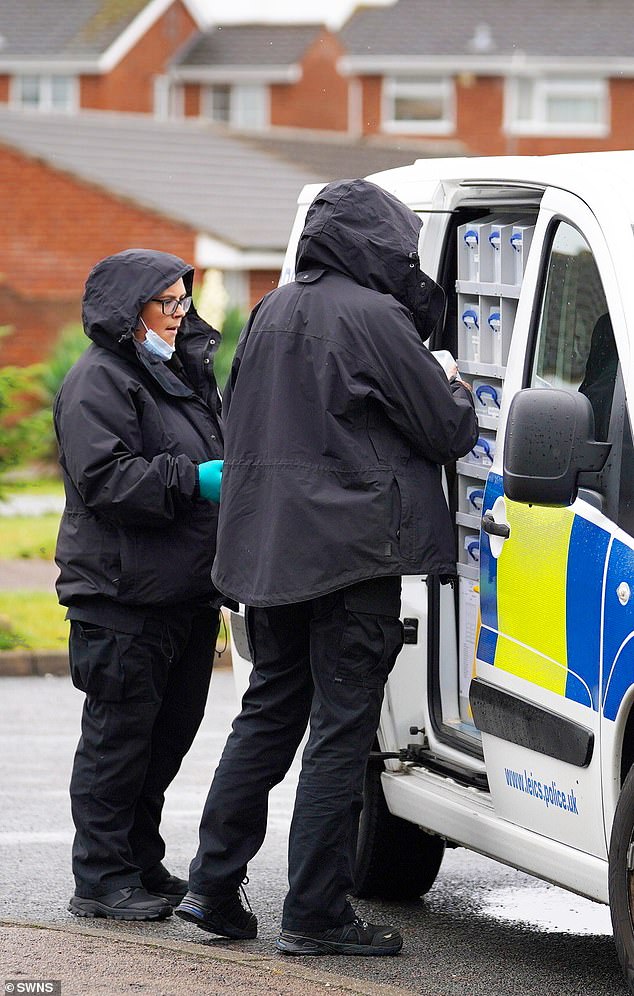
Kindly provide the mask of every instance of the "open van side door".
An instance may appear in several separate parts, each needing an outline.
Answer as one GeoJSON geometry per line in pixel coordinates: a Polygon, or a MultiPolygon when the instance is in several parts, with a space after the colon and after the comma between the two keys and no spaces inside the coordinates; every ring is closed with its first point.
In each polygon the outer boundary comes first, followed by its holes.
{"type": "MultiPolygon", "coordinates": [[[[479,576],[481,621],[477,642],[477,674],[470,691],[471,707],[482,738],[489,785],[496,813],[504,819],[592,855],[607,857],[606,828],[601,803],[603,778],[616,779],[613,761],[607,767],[606,746],[612,753],[615,721],[624,698],[632,695],[634,600],[625,597],[627,585],[634,585],[634,562],[631,508],[631,437],[626,394],[629,361],[626,304],[618,288],[629,285],[618,272],[629,255],[630,275],[634,266],[633,232],[615,218],[602,226],[584,201],[553,187],[544,194],[519,300],[496,446],[482,499],[479,576]],[[513,398],[522,387],[544,390],[544,405],[564,391],[576,409],[591,408],[595,440],[608,442],[606,463],[579,476],[570,504],[554,504],[545,492],[544,502],[515,500],[508,466],[505,486],[504,453],[517,426],[513,419],[513,398]]],[[[570,417],[564,403],[554,408],[534,437],[536,448],[530,457],[538,477],[540,461],[561,446],[570,417]]]]}

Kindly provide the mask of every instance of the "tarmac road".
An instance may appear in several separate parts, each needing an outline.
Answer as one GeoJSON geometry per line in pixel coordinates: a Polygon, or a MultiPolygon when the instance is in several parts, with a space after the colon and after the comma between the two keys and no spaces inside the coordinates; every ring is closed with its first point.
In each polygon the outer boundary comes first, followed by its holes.
{"type": "MultiPolygon", "coordinates": [[[[249,899],[260,923],[258,940],[234,943],[208,935],[175,918],[158,925],[73,919],[65,910],[72,888],[69,863],[72,828],[66,791],[78,731],[82,697],[65,677],[0,677],[0,984],[3,980],[60,979],[62,996],[115,996],[136,991],[148,996],[255,994],[267,996],[361,993],[371,996],[518,996],[626,996],[611,938],[607,910],[461,849],[448,851],[436,884],[419,904],[356,903],[367,919],[400,925],[406,939],[403,953],[395,958],[285,958],[273,950],[286,883],[286,842],[298,765],[271,795],[269,832],[263,848],[250,867],[249,899]]],[[[164,824],[170,870],[183,875],[196,848],[198,819],[213,770],[237,707],[230,669],[216,671],[205,721],[196,742],[167,797],[164,824]]]]}

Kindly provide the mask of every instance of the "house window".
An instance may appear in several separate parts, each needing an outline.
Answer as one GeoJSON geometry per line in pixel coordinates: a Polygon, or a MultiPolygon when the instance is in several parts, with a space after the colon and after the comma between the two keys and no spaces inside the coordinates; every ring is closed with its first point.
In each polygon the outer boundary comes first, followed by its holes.
{"type": "Polygon", "coordinates": [[[392,77],[384,79],[383,92],[383,131],[397,132],[445,134],[455,131],[455,106],[453,81],[447,77],[392,77]]]}
{"type": "Polygon", "coordinates": [[[507,110],[507,130],[514,134],[601,137],[609,133],[609,93],[607,80],[557,77],[516,77],[508,81],[506,102],[507,110]]]}
{"type": "Polygon", "coordinates": [[[78,107],[78,96],[77,81],[75,77],[58,75],[37,75],[21,75],[13,77],[11,99],[13,106],[40,111],[75,112],[78,107]]]}
{"type": "Polygon", "coordinates": [[[265,87],[257,85],[228,85],[224,84],[206,87],[203,94],[202,107],[202,115],[214,121],[228,124],[235,128],[258,129],[266,127],[269,123],[268,91],[265,87]]]}
{"type": "Polygon", "coordinates": [[[226,123],[230,123],[231,99],[231,88],[226,85],[218,85],[210,88],[208,94],[208,98],[205,103],[206,115],[214,121],[226,123]]]}

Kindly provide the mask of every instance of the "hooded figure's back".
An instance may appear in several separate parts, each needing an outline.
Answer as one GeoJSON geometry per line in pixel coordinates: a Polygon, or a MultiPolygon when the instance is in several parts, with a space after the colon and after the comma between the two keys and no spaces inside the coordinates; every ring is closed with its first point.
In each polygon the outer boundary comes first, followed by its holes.
{"type": "Polygon", "coordinates": [[[453,531],[441,486],[439,465],[467,453],[477,438],[477,423],[468,391],[458,387],[455,398],[443,371],[420,339],[430,333],[443,310],[443,291],[419,269],[417,247],[421,220],[398,200],[368,181],[352,180],[327,185],[311,206],[298,247],[296,281],[272,292],[257,306],[240,340],[225,401],[227,420],[224,474],[214,581],[224,593],[252,605],[275,605],[305,600],[371,577],[454,570],[453,531]]]}

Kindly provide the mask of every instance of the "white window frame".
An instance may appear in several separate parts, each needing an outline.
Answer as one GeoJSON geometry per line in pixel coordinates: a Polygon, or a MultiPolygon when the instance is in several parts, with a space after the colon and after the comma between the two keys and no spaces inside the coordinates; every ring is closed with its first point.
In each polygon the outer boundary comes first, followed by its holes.
{"type": "Polygon", "coordinates": [[[382,131],[392,133],[425,134],[442,135],[454,133],[456,126],[456,111],[455,82],[452,77],[443,75],[432,77],[399,75],[384,77],[382,89],[382,131]],[[404,96],[421,97],[425,99],[439,99],[442,106],[442,118],[435,120],[407,119],[399,120],[395,119],[395,105],[398,98],[404,96]]]}
{"type": "Polygon", "coordinates": [[[270,122],[270,110],[269,87],[261,84],[240,84],[232,86],[230,109],[231,123],[233,127],[260,130],[266,128],[270,122]],[[248,121],[244,109],[243,101],[246,97],[247,103],[254,94],[256,99],[256,120],[248,121]]]}
{"type": "Polygon", "coordinates": [[[175,82],[167,75],[156,75],[153,82],[153,99],[154,117],[159,120],[182,119],[185,115],[184,87],[181,83],[175,82]]]}
{"type": "Polygon", "coordinates": [[[217,121],[233,128],[251,130],[261,130],[267,128],[270,122],[270,94],[269,87],[264,84],[225,84],[215,83],[204,87],[201,104],[201,116],[211,121],[217,121]],[[229,119],[225,122],[213,117],[213,89],[218,86],[229,87],[229,119]],[[254,122],[245,121],[241,101],[250,92],[255,92],[260,103],[258,110],[258,120],[254,122]]]}
{"type": "Polygon", "coordinates": [[[11,77],[10,102],[11,106],[23,110],[31,110],[36,113],[40,112],[51,113],[62,113],[75,114],[79,108],[79,82],[77,77],[67,74],[22,73],[11,77]],[[64,78],[70,82],[68,103],[64,106],[54,105],[52,99],[53,79],[64,78]],[[21,86],[23,78],[35,78],[38,82],[38,100],[37,105],[26,104],[22,101],[21,86]]]}
{"type": "Polygon", "coordinates": [[[530,136],[587,137],[607,137],[610,131],[610,103],[609,82],[606,78],[594,77],[545,76],[515,76],[507,78],[505,89],[505,129],[508,134],[530,136]],[[550,97],[590,99],[598,101],[599,121],[554,122],[547,120],[547,104],[550,97]],[[519,119],[520,84],[532,83],[531,106],[531,118],[519,119]]]}

